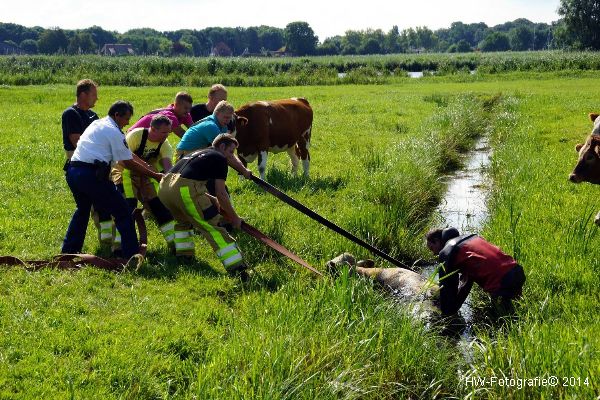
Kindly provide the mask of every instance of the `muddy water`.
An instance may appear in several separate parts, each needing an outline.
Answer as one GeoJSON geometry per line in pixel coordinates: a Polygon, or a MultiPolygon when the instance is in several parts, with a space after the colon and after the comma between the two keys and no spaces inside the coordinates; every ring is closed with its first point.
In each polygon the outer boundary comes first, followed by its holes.
{"type": "MultiPolygon", "coordinates": [[[[483,137],[476,142],[474,148],[466,157],[463,168],[445,177],[447,185],[447,190],[437,210],[440,220],[439,227],[453,226],[457,228],[461,234],[470,233],[479,233],[488,215],[486,202],[488,183],[486,177],[486,171],[490,164],[491,158],[491,151],[487,138],[483,137]]],[[[464,329],[460,335],[459,346],[466,360],[471,360],[472,356],[471,347],[473,340],[471,328],[474,317],[469,296],[460,311],[465,323],[464,329]]],[[[431,277],[436,272],[437,264],[423,268],[421,274],[427,277],[431,277]]]]}
{"type": "Polygon", "coordinates": [[[437,211],[441,217],[443,226],[454,226],[461,232],[479,233],[488,214],[486,204],[486,189],[485,170],[489,166],[491,154],[487,138],[482,138],[476,144],[474,149],[467,157],[464,168],[444,178],[449,186],[437,211]]]}

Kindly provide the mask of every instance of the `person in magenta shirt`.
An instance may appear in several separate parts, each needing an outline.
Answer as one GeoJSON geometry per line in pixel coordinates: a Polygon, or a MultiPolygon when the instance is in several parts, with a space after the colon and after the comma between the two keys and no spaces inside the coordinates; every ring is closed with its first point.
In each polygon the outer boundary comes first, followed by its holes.
{"type": "Polygon", "coordinates": [[[175,102],[164,108],[151,111],[142,117],[128,129],[128,132],[138,128],[144,128],[149,129],[151,121],[154,115],[159,114],[167,116],[171,121],[171,132],[181,138],[185,132],[185,130],[182,125],[189,128],[193,123],[190,113],[193,101],[191,95],[185,92],[178,92],[175,98],[175,102]]]}

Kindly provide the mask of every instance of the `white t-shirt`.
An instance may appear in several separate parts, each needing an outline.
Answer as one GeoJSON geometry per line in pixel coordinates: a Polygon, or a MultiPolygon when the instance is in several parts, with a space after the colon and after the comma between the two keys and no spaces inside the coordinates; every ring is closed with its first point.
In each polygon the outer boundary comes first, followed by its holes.
{"type": "Polygon", "coordinates": [[[94,160],[103,161],[109,163],[124,160],[128,160],[133,158],[132,153],[127,146],[124,135],[116,123],[111,117],[108,116],[101,119],[94,121],[85,129],[78,142],[71,160],[89,163],[94,163],[94,160]]]}

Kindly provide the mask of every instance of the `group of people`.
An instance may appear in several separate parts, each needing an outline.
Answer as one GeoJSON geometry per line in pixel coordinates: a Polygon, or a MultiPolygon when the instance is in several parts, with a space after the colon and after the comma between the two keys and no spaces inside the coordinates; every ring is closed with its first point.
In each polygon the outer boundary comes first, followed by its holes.
{"type": "MultiPolygon", "coordinates": [[[[132,104],[121,100],[112,104],[106,117],[100,118],[92,110],[98,97],[96,83],[86,78],[76,85],[76,103],[65,110],[62,117],[63,143],[67,159],[65,166],[67,182],[75,200],[76,207],[62,246],[62,253],[81,253],[92,206],[97,214],[100,241],[111,241],[115,255],[126,260],[140,252],[132,214],[139,200],[154,216],[165,239],[176,255],[188,257],[194,255],[193,231],[200,233],[210,244],[229,274],[245,276],[247,267],[237,243],[229,233],[228,227],[240,228],[242,221],[232,206],[225,184],[230,166],[246,177],[253,175],[234,154],[239,143],[230,132],[235,132],[234,108],[227,101],[227,91],[223,85],[211,86],[206,103],[193,105],[192,97],[184,92],[177,93],[173,105],[144,114],[124,135],[122,129],[129,124],[134,112],[132,104]],[[172,166],[173,150],[167,138],[171,132],[181,138],[176,150],[178,160],[172,166]]],[[[443,314],[451,315],[459,311],[474,282],[509,306],[511,300],[520,297],[525,278],[522,267],[511,257],[477,235],[462,235],[454,228],[432,230],[427,235],[427,246],[444,264],[439,273],[441,286],[440,303],[443,314]]]]}
{"type": "Polygon", "coordinates": [[[227,125],[232,119],[234,108],[226,101],[227,91],[223,85],[215,85],[210,89],[207,103],[192,106],[192,97],[184,92],[177,93],[174,103],[144,115],[125,133],[121,130],[128,125],[134,113],[133,107],[129,102],[120,100],[112,104],[106,117],[101,118],[92,110],[98,97],[98,85],[90,79],[78,81],[76,92],[76,103],[64,110],[62,118],[63,142],[67,160],[65,164],[66,180],[77,205],[62,245],[61,253],[81,253],[92,208],[98,222],[100,241],[111,244],[114,256],[126,261],[140,253],[132,213],[139,200],[154,216],[167,243],[177,256],[194,256],[194,244],[192,236],[194,230],[205,237],[229,273],[244,276],[247,267],[237,244],[228,232],[227,227],[240,228],[241,220],[232,206],[225,185],[229,164],[244,176],[251,177],[251,171],[244,167],[235,154],[238,143],[234,136],[229,133],[227,125]],[[170,133],[179,136],[185,148],[177,149],[178,159],[173,166],[173,149],[167,139],[170,133]]]}

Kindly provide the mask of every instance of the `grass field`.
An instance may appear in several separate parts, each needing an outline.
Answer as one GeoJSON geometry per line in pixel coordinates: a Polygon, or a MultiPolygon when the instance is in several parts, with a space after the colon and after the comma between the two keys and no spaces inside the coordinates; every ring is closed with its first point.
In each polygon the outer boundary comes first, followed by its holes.
{"type": "MultiPolygon", "coordinates": [[[[460,164],[460,152],[468,148],[475,135],[490,134],[495,155],[489,173],[492,182],[489,201],[491,216],[482,234],[522,262],[529,277],[516,321],[504,324],[476,323],[471,360],[464,357],[454,341],[412,319],[367,282],[346,277],[319,280],[240,233],[238,237],[249,263],[255,266],[255,277],[246,285],[227,277],[213,254],[200,240],[196,264],[183,266],[168,254],[154,224],[150,223],[149,259],[141,271],[116,274],[89,269],[75,272],[51,271],[28,272],[15,267],[0,271],[0,398],[273,398],[495,398],[595,398],[600,392],[598,293],[600,267],[596,250],[600,243],[592,217],[600,207],[596,187],[566,182],[577,157],[572,147],[590,131],[586,112],[598,110],[593,90],[600,80],[574,74],[558,78],[554,74],[541,80],[512,76],[461,82],[441,78],[407,81],[389,85],[361,86],[258,88],[230,88],[230,99],[236,106],[251,100],[305,96],[314,108],[311,178],[290,177],[287,155],[269,157],[267,179],[317,212],[407,262],[430,257],[421,236],[434,222],[432,212],[445,190],[438,177],[460,164]],[[559,386],[515,387],[500,384],[472,385],[465,377],[528,379],[559,377],[559,386]]],[[[0,206],[0,253],[32,258],[48,257],[57,253],[74,205],[61,170],[60,113],[73,99],[72,86],[0,86],[0,147],[3,151],[0,206]]],[[[369,254],[232,174],[229,180],[236,208],[247,220],[322,270],[326,260],[346,250],[364,258],[369,254]]],[[[96,111],[103,117],[112,101],[121,98],[133,101],[137,115],[170,102],[176,88],[101,86],[96,111]]],[[[99,251],[91,225],[85,251],[99,251]]],[[[188,89],[200,99],[207,89],[188,89]]]]}

